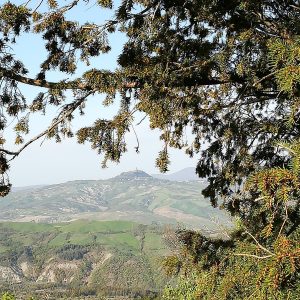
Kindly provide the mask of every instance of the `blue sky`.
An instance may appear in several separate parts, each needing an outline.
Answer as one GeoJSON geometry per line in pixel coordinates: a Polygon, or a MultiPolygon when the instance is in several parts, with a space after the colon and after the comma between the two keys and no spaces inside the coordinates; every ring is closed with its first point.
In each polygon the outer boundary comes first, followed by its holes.
{"type": "MultiPolygon", "coordinates": [[[[149,173],[159,173],[155,166],[155,161],[158,151],[162,148],[159,139],[159,131],[149,129],[147,119],[141,124],[135,128],[140,142],[140,154],[135,153],[136,142],[134,133],[129,133],[127,137],[128,145],[128,152],[123,157],[119,164],[108,163],[108,169],[101,169],[101,163],[102,157],[90,148],[89,144],[83,145],[76,144],[76,138],[64,140],[59,145],[53,141],[45,140],[41,146],[41,139],[28,148],[17,158],[11,163],[10,178],[13,186],[19,186],[56,183],[79,179],[102,179],[112,177],[122,172],[132,170],[136,168],[141,169],[149,173]]],[[[16,56],[23,61],[30,72],[29,76],[34,77],[38,71],[39,65],[46,54],[43,47],[43,40],[30,34],[26,34],[18,39],[15,49],[16,56]]],[[[110,40],[112,49],[110,53],[91,60],[91,65],[87,67],[81,62],[75,76],[79,77],[88,68],[112,69],[116,67],[116,59],[122,48],[125,38],[122,34],[118,33],[111,36],[110,40]]],[[[87,104],[85,116],[76,118],[73,124],[74,131],[82,126],[90,125],[98,118],[112,116],[117,108],[117,104],[105,109],[101,103],[104,96],[100,95],[89,99],[87,104]]],[[[70,14],[70,18],[76,19],[83,23],[88,20],[99,24],[110,18],[110,12],[90,3],[76,8],[70,14]]],[[[197,162],[196,158],[191,159],[181,150],[171,150],[170,155],[171,161],[170,172],[174,172],[186,167],[195,166],[197,162]]],[[[57,109],[49,109],[46,116],[35,114],[31,120],[31,136],[46,128],[57,112],[57,109]]],[[[23,91],[28,98],[33,98],[39,90],[35,88],[23,86],[23,91]]],[[[47,79],[55,81],[64,78],[57,72],[52,72],[47,79]]],[[[14,135],[8,133],[11,148],[14,135]]],[[[41,0],[31,0],[33,6],[41,0]]],[[[139,115],[135,122],[136,124],[143,115],[139,115]]],[[[24,3],[20,1],[10,1],[16,3],[24,3]]]]}

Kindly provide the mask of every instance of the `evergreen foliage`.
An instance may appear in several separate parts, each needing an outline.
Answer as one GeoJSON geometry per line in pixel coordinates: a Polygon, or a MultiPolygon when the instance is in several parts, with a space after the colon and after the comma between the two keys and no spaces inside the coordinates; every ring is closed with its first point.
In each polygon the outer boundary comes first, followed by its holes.
{"type": "Polygon", "coordinates": [[[275,299],[299,299],[300,261],[299,198],[300,186],[299,177],[300,141],[295,141],[291,143],[280,143],[291,157],[289,168],[264,168],[248,177],[245,187],[245,193],[246,197],[235,202],[233,207],[239,216],[236,230],[231,233],[228,240],[210,240],[197,233],[189,231],[177,231],[178,239],[183,245],[179,255],[170,257],[165,260],[164,264],[169,274],[176,274],[181,273],[182,277],[176,287],[166,287],[164,295],[164,299],[275,299]]]}
{"type": "MultiPolygon", "coordinates": [[[[237,228],[235,232],[231,233],[228,241],[221,242],[217,241],[207,241],[199,234],[191,232],[178,232],[178,236],[183,245],[181,257],[172,257],[164,262],[169,272],[178,273],[180,269],[184,275],[176,287],[167,287],[163,299],[175,299],[181,297],[188,299],[299,299],[299,283],[300,253],[299,226],[300,222],[299,207],[299,174],[300,144],[298,135],[283,137],[290,142],[282,142],[276,139],[282,129],[274,122],[268,129],[272,147],[277,152],[272,155],[272,161],[268,161],[261,155],[259,164],[245,175],[239,189],[233,189],[233,181],[229,187],[229,193],[223,195],[223,207],[237,217],[237,228]],[[207,259],[213,259],[213,264],[207,265],[207,259]]],[[[270,72],[258,81],[258,85],[267,80],[271,80],[271,84],[276,84],[278,91],[277,97],[272,100],[272,110],[262,110],[262,106],[257,106],[254,111],[259,113],[262,117],[267,118],[280,107],[280,102],[286,102],[287,108],[282,124],[288,130],[297,130],[297,116],[299,112],[298,99],[299,79],[298,75],[299,63],[298,57],[299,51],[299,41],[297,35],[293,36],[289,32],[289,36],[281,37],[270,37],[267,43],[267,62],[270,72]]],[[[253,161],[254,148],[249,159],[253,161]]],[[[267,127],[261,127],[260,131],[264,131],[267,127]]],[[[263,146],[267,146],[265,138],[263,146]]],[[[255,143],[259,146],[259,139],[255,143]]],[[[267,147],[266,152],[271,150],[267,147]]],[[[293,16],[289,15],[291,21],[293,16]]]]}
{"type": "MultiPolygon", "coordinates": [[[[168,258],[164,263],[169,273],[180,273],[184,274],[176,287],[166,287],[164,299],[175,299],[181,297],[188,299],[299,299],[300,237],[299,226],[300,222],[299,199],[300,144],[299,139],[295,138],[289,142],[274,141],[272,146],[276,148],[282,159],[282,164],[268,164],[264,162],[257,166],[255,170],[246,176],[239,190],[223,197],[223,207],[237,217],[237,223],[236,230],[228,235],[229,239],[225,241],[207,240],[201,234],[192,232],[178,232],[178,237],[183,246],[180,256],[168,258]]],[[[269,41],[268,47],[269,51],[268,56],[273,73],[276,82],[281,93],[291,100],[290,113],[286,115],[285,124],[288,128],[294,129],[297,125],[295,117],[298,113],[297,100],[298,102],[297,90],[299,82],[297,78],[297,49],[298,39],[285,41],[277,38],[269,41]]]]}

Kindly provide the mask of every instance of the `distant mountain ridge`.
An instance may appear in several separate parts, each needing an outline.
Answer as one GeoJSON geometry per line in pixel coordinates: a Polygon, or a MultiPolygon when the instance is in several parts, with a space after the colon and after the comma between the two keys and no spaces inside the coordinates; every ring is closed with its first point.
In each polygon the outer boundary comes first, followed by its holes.
{"type": "Polygon", "coordinates": [[[220,223],[226,223],[229,218],[222,210],[212,208],[208,199],[204,199],[201,192],[207,184],[201,181],[190,181],[186,180],[178,181],[163,180],[153,177],[141,170],[125,172],[113,178],[105,180],[82,180],[72,181],[60,184],[44,186],[37,188],[28,188],[13,192],[0,200],[0,221],[18,221],[26,222],[30,221],[41,222],[58,222],[82,219],[95,220],[128,220],[144,224],[159,223],[174,223],[178,222],[186,226],[194,228],[201,228],[212,232],[218,230],[215,219],[220,223]]]}
{"type": "MultiPolygon", "coordinates": [[[[141,170],[136,169],[136,170],[129,171],[123,172],[120,174],[114,177],[110,178],[111,179],[120,179],[124,178],[129,179],[144,178],[148,178],[152,177],[158,179],[168,180],[173,181],[200,181],[205,182],[205,179],[199,178],[195,171],[195,167],[187,167],[176,172],[169,174],[153,174],[149,175],[149,174],[141,170]]],[[[14,187],[12,188],[12,192],[22,191],[26,190],[37,189],[45,187],[51,185],[56,185],[54,184],[42,184],[40,185],[36,185],[20,186],[14,187]]],[[[81,181],[79,180],[75,180],[71,181],[67,181],[70,182],[81,181]]]]}

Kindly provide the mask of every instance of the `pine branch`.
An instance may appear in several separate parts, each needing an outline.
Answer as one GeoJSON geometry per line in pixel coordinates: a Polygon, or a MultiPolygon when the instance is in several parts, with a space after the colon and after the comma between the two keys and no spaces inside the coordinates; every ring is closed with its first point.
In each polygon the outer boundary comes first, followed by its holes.
{"type": "MultiPolygon", "coordinates": [[[[49,81],[30,78],[16,73],[11,70],[1,67],[0,66],[0,71],[1,77],[5,77],[9,79],[17,81],[21,83],[33,86],[51,89],[64,89],[62,90],[75,89],[84,90],[88,91],[92,89],[88,84],[77,79],[72,81],[66,82],[63,81],[59,82],[53,82],[49,81]]],[[[240,83],[244,81],[232,79],[226,80],[222,80],[219,78],[199,78],[197,81],[185,84],[185,86],[202,86],[221,85],[231,83],[240,83]]],[[[141,88],[142,84],[137,81],[132,81],[130,82],[124,82],[122,86],[124,88],[141,88]]],[[[180,84],[176,85],[171,86],[173,87],[179,87],[182,85],[180,84]]]]}
{"type": "Polygon", "coordinates": [[[23,76],[16,73],[11,70],[10,70],[0,67],[0,71],[1,77],[5,77],[19,82],[25,84],[33,86],[46,88],[51,89],[56,89],[63,86],[63,89],[73,89],[88,90],[92,89],[86,84],[81,82],[79,82],[76,80],[68,82],[50,82],[50,81],[34,79],[23,76]]]}
{"type": "Polygon", "coordinates": [[[18,151],[14,152],[3,149],[0,149],[0,152],[3,152],[9,155],[13,156],[9,161],[13,160],[15,158],[31,144],[42,137],[46,135],[54,128],[62,122],[69,116],[85,101],[87,97],[93,93],[93,91],[90,91],[89,93],[82,97],[78,99],[74,102],[65,106],[65,108],[52,123],[47,129],[43,131],[39,134],[31,139],[22,146],[18,151]]]}

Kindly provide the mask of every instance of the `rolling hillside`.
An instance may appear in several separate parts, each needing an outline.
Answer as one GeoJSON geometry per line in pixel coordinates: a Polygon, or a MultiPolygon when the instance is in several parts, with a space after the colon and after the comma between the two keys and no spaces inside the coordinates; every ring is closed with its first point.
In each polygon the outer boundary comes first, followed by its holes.
{"type": "Polygon", "coordinates": [[[106,180],[87,180],[67,182],[61,184],[30,188],[13,192],[6,197],[0,200],[0,221],[20,221],[25,222],[29,221],[44,222],[59,222],[79,219],[98,220],[128,220],[146,224],[154,222],[163,223],[181,223],[189,227],[205,229],[209,231],[218,230],[216,223],[224,223],[228,221],[228,216],[220,210],[212,208],[208,200],[203,198],[201,191],[204,187],[204,183],[199,181],[180,182],[156,179],[142,171],[134,171],[121,174],[114,178],[106,180]]]}

